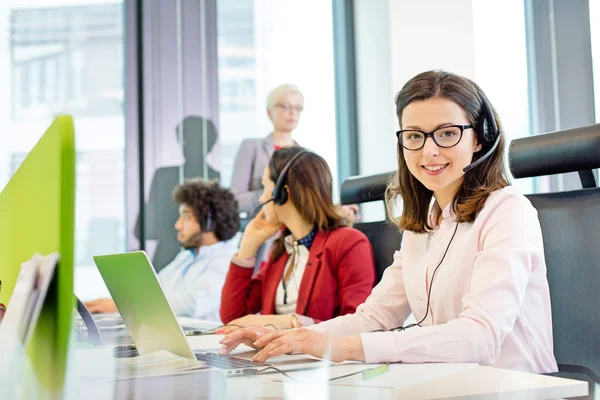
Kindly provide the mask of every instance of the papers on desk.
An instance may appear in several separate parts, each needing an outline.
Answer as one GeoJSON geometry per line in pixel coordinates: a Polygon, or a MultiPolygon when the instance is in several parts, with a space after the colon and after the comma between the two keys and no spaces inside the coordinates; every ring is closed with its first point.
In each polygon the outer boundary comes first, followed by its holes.
{"type": "Polygon", "coordinates": [[[110,345],[88,349],[79,349],[72,352],[72,358],[70,380],[74,395],[68,398],[89,400],[120,399],[225,399],[226,381],[225,376],[222,372],[207,368],[187,368],[178,357],[171,354],[160,354],[154,353],[144,356],[128,359],[113,359],[113,351],[110,345]],[[133,373],[127,374],[126,370],[134,363],[139,364],[133,373]]]}
{"type": "Polygon", "coordinates": [[[58,253],[53,253],[44,257],[38,254],[34,255],[32,259],[25,262],[21,265],[20,271],[11,297],[9,306],[0,325],[0,341],[4,340],[10,335],[16,334],[17,337],[25,347],[29,344],[43,305],[51,281],[54,275],[56,266],[60,258],[58,253]]]}
{"type": "Polygon", "coordinates": [[[118,378],[126,378],[153,375],[170,375],[187,371],[208,368],[206,364],[190,359],[179,356],[165,350],[161,350],[149,354],[136,357],[118,359],[117,372],[118,378]]]}
{"type": "Polygon", "coordinates": [[[100,349],[78,350],[75,362],[78,369],[76,378],[79,380],[110,379],[126,379],[150,376],[160,376],[171,375],[208,368],[206,364],[190,359],[179,356],[164,350],[157,351],[152,353],[140,356],[128,358],[112,358],[112,350],[105,348],[100,349]]]}
{"type": "MultiPolygon", "coordinates": [[[[59,257],[57,252],[44,257],[36,254],[32,259],[22,264],[10,301],[0,327],[0,387],[9,387],[19,393],[30,384],[29,380],[35,380],[31,362],[27,354],[27,348],[34,332],[51,282],[54,276],[59,257]],[[19,384],[7,385],[7,381],[13,383],[17,382],[19,384]]],[[[3,391],[3,395],[11,397],[10,389],[8,393],[3,391]]]]}

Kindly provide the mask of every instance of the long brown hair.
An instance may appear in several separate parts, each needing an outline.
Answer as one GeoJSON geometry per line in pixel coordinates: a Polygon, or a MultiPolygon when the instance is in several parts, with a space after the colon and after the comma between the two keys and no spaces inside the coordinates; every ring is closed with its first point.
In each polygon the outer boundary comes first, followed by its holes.
{"type": "MultiPolygon", "coordinates": [[[[287,163],[299,152],[304,151],[293,163],[288,170],[283,182],[289,189],[289,199],[305,221],[313,224],[320,231],[330,230],[346,225],[344,220],[334,205],[332,197],[332,176],[327,162],[320,156],[297,146],[279,149],[274,152],[269,162],[270,178],[273,182],[277,182],[281,172],[287,163]]],[[[284,238],[290,231],[286,229],[284,233],[275,241],[271,255],[271,261],[276,261],[285,251],[284,238]]]]}
{"type": "MultiPolygon", "coordinates": [[[[475,126],[486,115],[482,97],[486,95],[474,82],[466,78],[444,71],[429,71],[420,74],[409,80],[395,98],[397,116],[402,130],[402,115],[404,108],[414,101],[426,100],[435,97],[445,98],[454,102],[464,110],[471,125],[475,126]]],[[[387,187],[386,198],[389,218],[401,229],[423,234],[433,229],[429,222],[429,209],[433,193],[414,177],[408,168],[403,155],[403,149],[399,141],[397,147],[398,169],[396,176],[391,179],[387,187]],[[393,219],[393,201],[400,195],[403,203],[403,212],[401,218],[393,219]]],[[[465,173],[463,182],[452,202],[452,206],[458,217],[458,222],[473,222],[484,204],[489,194],[510,184],[504,165],[504,154],[505,140],[504,133],[501,133],[498,146],[494,153],[480,165],[465,173]]],[[[491,148],[480,140],[482,132],[477,132],[478,140],[483,146],[480,152],[474,154],[473,162],[487,152],[491,148]]],[[[502,132],[502,126],[495,110],[490,104],[499,130],[502,132]]]]}

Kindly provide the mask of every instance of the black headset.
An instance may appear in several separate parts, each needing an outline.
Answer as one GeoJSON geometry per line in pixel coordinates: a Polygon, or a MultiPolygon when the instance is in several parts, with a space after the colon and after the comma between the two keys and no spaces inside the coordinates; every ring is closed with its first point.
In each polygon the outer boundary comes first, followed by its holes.
{"type": "Polygon", "coordinates": [[[478,90],[481,99],[483,110],[482,115],[476,125],[476,129],[479,141],[484,147],[492,147],[496,141],[500,134],[500,132],[491,105],[482,91],[478,90]]]}
{"type": "Polygon", "coordinates": [[[496,149],[500,141],[501,132],[496,121],[492,107],[483,92],[478,88],[476,88],[477,91],[481,100],[483,110],[479,119],[476,124],[475,129],[477,133],[478,141],[482,146],[482,149],[488,149],[486,153],[463,169],[465,173],[474,168],[482,163],[492,155],[496,149]]]}
{"type": "Polygon", "coordinates": [[[302,154],[307,153],[311,153],[307,150],[301,150],[290,159],[285,165],[279,174],[272,193],[272,200],[274,204],[281,205],[285,204],[288,200],[288,194],[285,188],[285,182],[287,174],[292,165],[302,154]]]}
{"type": "Polygon", "coordinates": [[[211,212],[210,205],[208,205],[208,208],[207,213],[202,224],[201,225],[201,231],[204,232],[214,232],[215,226],[214,227],[215,224],[212,218],[212,214],[211,212]]]}
{"type": "Polygon", "coordinates": [[[200,223],[200,230],[188,238],[187,243],[186,241],[187,246],[182,246],[187,250],[197,249],[202,243],[201,237],[203,233],[214,232],[216,224],[213,220],[209,205],[206,216],[202,219],[204,220],[200,223]]]}

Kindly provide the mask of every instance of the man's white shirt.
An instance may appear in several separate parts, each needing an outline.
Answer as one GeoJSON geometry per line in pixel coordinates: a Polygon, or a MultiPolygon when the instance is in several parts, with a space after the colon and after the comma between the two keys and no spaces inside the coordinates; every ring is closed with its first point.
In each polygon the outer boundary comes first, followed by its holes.
{"type": "Polygon", "coordinates": [[[216,321],[220,321],[219,313],[221,294],[232,256],[237,252],[237,241],[235,237],[231,240],[218,242],[212,245],[200,247],[198,254],[192,250],[184,250],[179,253],[172,262],[162,269],[158,274],[159,279],[166,296],[176,315],[216,321]]]}

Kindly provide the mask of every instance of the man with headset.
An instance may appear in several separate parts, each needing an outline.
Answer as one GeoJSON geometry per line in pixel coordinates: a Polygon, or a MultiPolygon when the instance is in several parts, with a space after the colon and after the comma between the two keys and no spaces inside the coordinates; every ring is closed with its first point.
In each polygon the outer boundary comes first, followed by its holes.
{"type": "MultiPolygon", "coordinates": [[[[233,194],[227,189],[220,187],[218,183],[200,179],[188,180],[176,187],[173,193],[174,200],[179,206],[179,217],[174,226],[177,233],[177,239],[184,249],[176,256],[174,260],[158,273],[159,281],[176,315],[219,321],[220,295],[226,276],[231,258],[237,250],[237,241],[234,237],[238,231],[240,226],[237,202],[233,194]]],[[[85,303],[91,313],[109,313],[118,311],[113,299],[98,299],[85,303]]]]}

